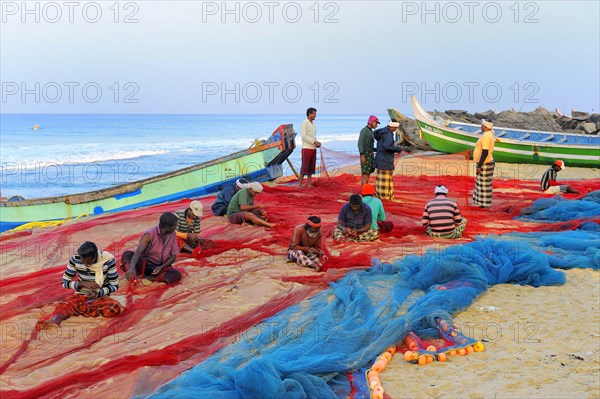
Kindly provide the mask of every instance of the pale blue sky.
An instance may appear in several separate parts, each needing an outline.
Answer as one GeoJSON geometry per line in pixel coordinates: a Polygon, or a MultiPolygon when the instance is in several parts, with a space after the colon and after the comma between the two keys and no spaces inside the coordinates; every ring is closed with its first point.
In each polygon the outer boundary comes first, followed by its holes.
{"type": "Polygon", "coordinates": [[[423,12],[423,2],[365,1],[227,2],[230,14],[224,13],[223,2],[177,1],[146,1],[120,2],[118,16],[113,1],[81,2],[71,10],[73,22],[69,22],[69,8],[62,2],[29,2],[29,13],[22,9],[22,2],[2,1],[0,70],[2,85],[1,112],[10,113],[302,113],[311,105],[326,113],[384,113],[389,106],[410,114],[409,94],[415,93],[427,109],[501,110],[511,108],[530,110],[538,106],[570,112],[571,108],[598,112],[600,105],[600,10],[598,1],[565,1],[427,2],[428,14],[423,12]],[[127,16],[137,23],[123,23],[127,16]],[[222,88],[230,90],[222,99],[222,88]],[[332,23],[323,23],[327,16],[332,23]]]}

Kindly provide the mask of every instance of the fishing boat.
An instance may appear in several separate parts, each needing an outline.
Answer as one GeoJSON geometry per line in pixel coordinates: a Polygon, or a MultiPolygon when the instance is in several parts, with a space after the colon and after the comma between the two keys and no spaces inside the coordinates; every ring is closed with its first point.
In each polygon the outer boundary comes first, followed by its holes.
{"type": "MultiPolygon", "coordinates": [[[[496,140],[494,148],[494,160],[499,162],[545,164],[550,165],[557,159],[563,160],[567,166],[600,168],[600,136],[580,134],[515,129],[495,126],[494,130],[496,140]]],[[[480,125],[435,118],[423,110],[413,95],[412,102],[414,116],[422,134],[427,141],[435,150],[448,153],[457,153],[473,149],[482,132],[480,125]]]]}
{"type": "Polygon", "coordinates": [[[134,182],[94,191],[79,194],[33,199],[23,199],[0,202],[0,233],[33,222],[61,221],[66,219],[128,210],[186,198],[191,198],[217,192],[220,186],[234,183],[236,179],[242,176],[252,181],[268,181],[283,175],[282,163],[286,161],[295,148],[295,132],[292,124],[281,125],[264,141],[256,140],[250,148],[210,161],[134,182]]]}

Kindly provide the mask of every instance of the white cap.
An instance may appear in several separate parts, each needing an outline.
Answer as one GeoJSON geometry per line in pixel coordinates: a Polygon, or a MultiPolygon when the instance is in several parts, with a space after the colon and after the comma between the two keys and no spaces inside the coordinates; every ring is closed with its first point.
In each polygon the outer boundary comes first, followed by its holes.
{"type": "Polygon", "coordinates": [[[249,187],[248,188],[252,189],[254,192],[259,193],[263,191],[263,187],[261,183],[257,182],[251,182],[253,183],[249,183],[249,187]]]}
{"type": "Polygon", "coordinates": [[[437,186],[436,185],[434,192],[436,194],[448,194],[449,191],[448,190],[445,186],[441,185],[437,186]]]}
{"type": "Polygon", "coordinates": [[[400,123],[399,122],[395,122],[389,121],[391,122],[388,122],[387,126],[390,127],[394,127],[398,128],[400,125],[400,123]]]}
{"type": "Polygon", "coordinates": [[[490,129],[493,129],[493,123],[485,120],[486,119],[482,119],[481,125],[486,127],[490,129]]]}
{"type": "Polygon", "coordinates": [[[197,200],[195,200],[191,202],[189,207],[190,207],[194,215],[198,217],[201,217],[203,213],[203,206],[201,202],[197,200]]]}
{"type": "Polygon", "coordinates": [[[247,188],[249,187],[249,183],[247,179],[243,178],[238,178],[235,183],[237,187],[238,187],[241,189],[247,188]]]}

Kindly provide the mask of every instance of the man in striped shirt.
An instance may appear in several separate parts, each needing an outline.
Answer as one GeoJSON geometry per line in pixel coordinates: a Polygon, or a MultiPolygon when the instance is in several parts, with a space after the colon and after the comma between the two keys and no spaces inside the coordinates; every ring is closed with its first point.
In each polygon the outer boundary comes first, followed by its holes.
{"type": "Polygon", "coordinates": [[[72,316],[96,317],[100,316],[113,317],[119,314],[122,310],[121,304],[108,296],[119,288],[118,276],[114,256],[108,252],[99,250],[94,242],[84,242],[78,249],[75,255],[71,257],[62,278],[63,288],[75,290],[74,294],[56,307],[54,311],[43,324],[48,325],[54,324],[58,325],[64,320],[72,316]]]}
{"type": "Polygon", "coordinates": [[[458,207],[455,201],[447,198],[448,190],[444,185],[438,185],[434,191],[436,196],[427,203],[424,209],[422,219],[422,223],[426,228],[426,234],[435,237],[452,239],[461,237],[467,222],[467,218],[462,218],[458,207]]]}
{"type": "Polygon", "coordinates": [[[199,236],[201,229],[201,217],[203,213],[203,206],[201,202],[197,200],[191,202],[189,207],[185,209],[176,211],[175,214],[178,217],[176,230],[177,242],[181,252],[187,252],[191,253],[200,245],[201,248],[211,247],[215,243],[210,240],[205,240],[199,236]]]}
{"type": "Polygon", "coordinates": [[[565,163],[561,160],[556,160],[555,162],[543,175],[540,182],[542,191],[546,194],[553,194],[568,193],[579,194],[578,190],[574,189],[567,185],[559,185],[557,182],[557,173],[565,168],[565,163]]]}

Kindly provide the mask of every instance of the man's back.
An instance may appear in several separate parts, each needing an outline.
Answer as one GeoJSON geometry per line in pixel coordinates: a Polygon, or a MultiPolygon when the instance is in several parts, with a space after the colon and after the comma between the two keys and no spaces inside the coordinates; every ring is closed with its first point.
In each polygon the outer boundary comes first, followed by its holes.
{"type": "Polygon", "coordinates": [[[427,203],[425,207],[422,220],[423,224],[429,226],[433,232],[442,234],[452,232],[455,226],[462,222],[462,217],[455,201],[442,195],[438,195],[427,203]]]}

